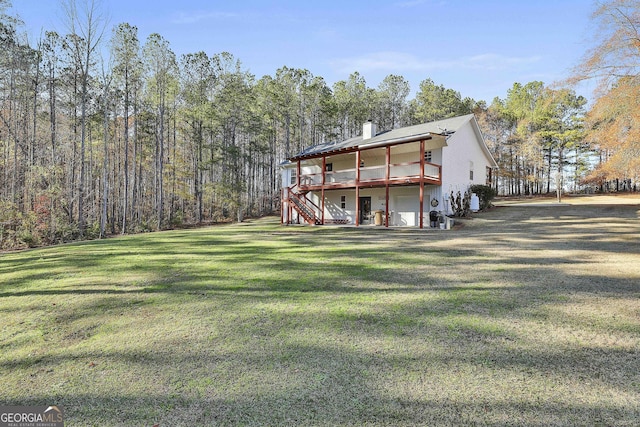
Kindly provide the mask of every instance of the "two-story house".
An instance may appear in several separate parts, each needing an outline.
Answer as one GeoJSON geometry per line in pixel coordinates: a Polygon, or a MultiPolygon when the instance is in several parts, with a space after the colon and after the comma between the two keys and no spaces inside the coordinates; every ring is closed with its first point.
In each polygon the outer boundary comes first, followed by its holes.
{"type": "Polygon", "coordinates": [[[450,213],[450,193],[465,192],[472,184],[490,184],[493,170],[497,166],[485,143],[475,118],[473,114],[377,133],[372,122],[364,123],[362,135],[337,143],[327,143],[311,147],[282,163],[282,202],[281,223],[337,224],[429,227],[429,212],[434,210],[450,213]]]}

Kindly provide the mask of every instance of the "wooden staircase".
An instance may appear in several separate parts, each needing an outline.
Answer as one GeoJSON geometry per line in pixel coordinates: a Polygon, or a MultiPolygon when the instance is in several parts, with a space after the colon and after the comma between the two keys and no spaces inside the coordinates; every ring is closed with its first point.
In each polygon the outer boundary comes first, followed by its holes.
{"type": "Polygon", "coordinates": [[[307,223],[313,225],[320,225],[322,222],[320,218],[316,215],[316,211],[320,209],[308,199],[305,194],[295,192],[292,188],[288,188],[288,199],[291,203],[292,206],[307,223]]]}

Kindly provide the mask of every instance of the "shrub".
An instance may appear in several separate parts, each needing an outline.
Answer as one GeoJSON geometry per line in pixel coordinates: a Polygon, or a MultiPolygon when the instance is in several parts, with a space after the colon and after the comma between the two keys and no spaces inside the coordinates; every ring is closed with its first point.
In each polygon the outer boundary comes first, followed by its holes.
{"type": "Polygon", "coordinates": [[[67,221],[61,217],[55,219],[56,221],[53,236],[50,243],[54,244],[59,243],[63,243],[72,241],[78,239],[79,235],[79,231],[76,223],[71,223],[67,221]]]}
{"type": "Polygon", "coordinates": [[[497,193],[492,187],[485,185],[476,184],[478,185],[472,185],[469,190],[471,193],[475,193],[478,196],[480,204],[480,210],[486,209],[492,206],[491,201],[496,197],[497,193]]]}
{"type": "Polygon", "coordinates": [[[468,191],[464,192],[464,197],[459,190],[455,196],[452,190],[450,197],[450,200],[453,213],[453,216],[458,217],[465,217],[469,216],[470,210],[470,203],[471,193],[468,191]]]}
{"type": "Polygon", "coordinates": [[[181,210],[177,210],[174,214],[171,220],[171,226],[174,227],[181,227],[183,226],[185,222],[184,217],[185,219],[185,213],[181,210]]]}
{"type": "Polygon", "coordinates": [[[20,222],[17,229],[17,237],[21,242],[31,248],[41,245],[41,236],[38,231],[37,226],[37,213],[31,211],[26,214],[20,214],[19,216],[20,222]]]}
{"type": "Polygon", "coordinates": [[[91,222],[86,226],[84,234],[86,239],[96,239],[100,237],[100,224],[99,219],[95,221],[91,222]]]}

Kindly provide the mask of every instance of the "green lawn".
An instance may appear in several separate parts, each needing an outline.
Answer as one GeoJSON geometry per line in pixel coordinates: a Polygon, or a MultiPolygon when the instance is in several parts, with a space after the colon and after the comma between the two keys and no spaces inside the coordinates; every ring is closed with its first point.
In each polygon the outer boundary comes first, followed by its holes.
{"type": "Polygon", "coordinates": [[[640,421],[640,229],[636,207],[612,207],[609,222],[582,216],[580,208],[555,209],[514,207],[495,209],[453,230],[384,230],[379,228],[281,227],[273,218],[235,225],[130,236],[0,255],[0,405],[63,405],[68,426],[327,425],[639,425],[640,421]]]}

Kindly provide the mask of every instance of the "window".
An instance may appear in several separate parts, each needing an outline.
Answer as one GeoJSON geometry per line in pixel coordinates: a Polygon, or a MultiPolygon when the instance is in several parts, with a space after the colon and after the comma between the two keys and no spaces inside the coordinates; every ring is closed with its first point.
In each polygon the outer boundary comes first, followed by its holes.
{"type": "Polygon", "coordinates": [[[473,181],[474,177],[474,165],[473,161],[470,161],[469,164],[469,170],[470,168],[469,177],[470,181],[473,181]]]}
{"type": "Polygon", "coordinates": [[[345,197],[344,195],[340,197],[341,203],[341,209],[346,209],[346,195],[345,197]]]}
{"type": "Polygon", "coordinates": [[[296,169],[292,169],[291,172],[290,181],[290,185],[295,185],[297,182],[297,171],[296,169]]]}
{"type": "Polygon", "coordinates": [[[432,161],[432,151],[425,151],[424,156],[424,160],[427,162],[431,163],[432,161]]]}
{"type": "Polygon", "coordinates": [[[330,172],[334,169],[332,167],[332,163],[326,163],[325,166],[325,170],[326,172],[330,172]]]}

